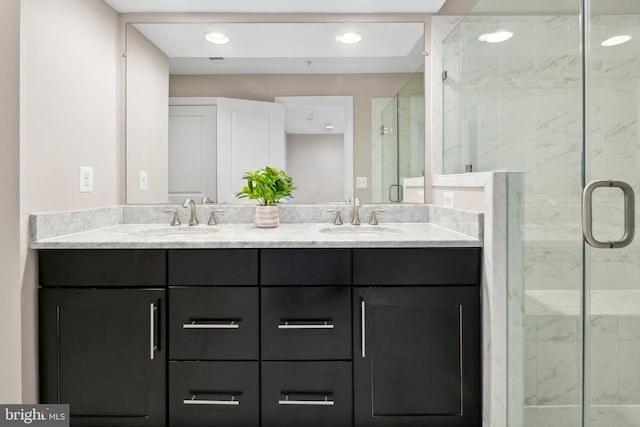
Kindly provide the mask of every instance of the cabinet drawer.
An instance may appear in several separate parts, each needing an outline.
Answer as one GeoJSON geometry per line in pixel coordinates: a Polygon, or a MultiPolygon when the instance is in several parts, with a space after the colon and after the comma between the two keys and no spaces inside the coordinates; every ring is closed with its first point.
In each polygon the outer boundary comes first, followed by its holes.
{"type": "Polygon", "coordinates": [[[351,281],[351,250],[333,249],[269,249],[261,251],[261,284],[266,285],[349,285],[351,281]]]}
{"type": "Polygon", "coordinates": [[[480,273],[480,248],[441,248],[403,249],[362,249],[354,250],[353,259],[354,285],[440,285],[455,284],[466,285],[479,283],[480,273]]]}
{"type": "Polygon", "coordinates": [[[225,426],[232,427],[246,427],[259,425],[259,367],[258,362],[169,362],[169,424],[173,427],[225,426]]]}
{"type": "Polygon", "coordinates": [[[160,287],[166,285],[166,250],[119,250],[113,249],[93,250],[83,249],[77,250],[65,249],[63,250],[39,250],[39,269],[40,285],[44,287],[81,287],[126,286],[160,287]]]}
{"type": "Polygon", "coordinates": [[[259,356],[259,291],[257,287],[220,287],[213,288],[203,287],[187,288],[171,287],[169,291],[169,307],[170,359],[187,360],[215,360],[242,359],[257,360],[259,356]]]}
{"type": "Polygon", "coordinates": [[[352,425],[352,379],[350,362],[262,362],[262,427],[346,427],[352,425]]]}
{"type": "Polygon", "coordinates": [[[262,289],[262,320],[261,325],[262,359],[267,360],[309,360],[338,359],[343,360],[351,358],[351,342],[350,291],[348,287],[334,286],[336,287],[275,287],[262,289]]]}
{"type": "Polygon", "coordinates": [[[183,249],[181,250],[168,250],[168,285],[203,286],[249,286],[258,284],[258,251],[251,249],[207,250],[200,250],[183,249]]]}

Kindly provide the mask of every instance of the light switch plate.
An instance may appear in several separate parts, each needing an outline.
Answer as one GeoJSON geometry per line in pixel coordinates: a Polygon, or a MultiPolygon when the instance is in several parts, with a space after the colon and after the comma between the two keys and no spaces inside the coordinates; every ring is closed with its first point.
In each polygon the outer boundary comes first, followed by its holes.
{"type": "Polygon", "coordinates": [[[146,171],[140,171],[139,174],[139,190],[142,191],[147,191],[148,189],[148,172],[146,171]]]}
{"type": "Polygon", "coordinates": [[[444,192],[443,195],[443,203],[445,207],[454,207],[454,194],[451,192],[444,192]]]}
{"type": "Polygon", "coordinates": [[[79,192],[94,192],[94,171],[93,167],[89,167],[85,166],[86,167],[80,167],[79,182],[79,192]]]}
{"type": "Polygon", "coordinates": [[[368,187],[367,178],[368,177],[356,177],[356,188],[362,189],[366,189],[368,187]]]}

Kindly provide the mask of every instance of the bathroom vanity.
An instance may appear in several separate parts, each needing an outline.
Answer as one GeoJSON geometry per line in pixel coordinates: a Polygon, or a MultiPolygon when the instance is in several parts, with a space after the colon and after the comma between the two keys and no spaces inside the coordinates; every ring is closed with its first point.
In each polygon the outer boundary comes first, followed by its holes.
{"type": "MultiPolygon", "coordinates": [[[[307,247],[275,240],[259,242],[192,243],[171,244],[167,241],[139,244],[147,247],[131,249],[132,243],[101,245],[91,238],[71,237],[64,246],[59,239],[39,242],[40,294],[40,370],[42,403],[71,403],[71,426],[271,426],[275,427],[322,426],[481,426],[480,242],[452,232],[450,240],[424,241],[421,247],[389,238],[373,247],[359,239],[308,240],[307,247]]],[[[285,224],[277,233],[287,233],[285,224]]]]}

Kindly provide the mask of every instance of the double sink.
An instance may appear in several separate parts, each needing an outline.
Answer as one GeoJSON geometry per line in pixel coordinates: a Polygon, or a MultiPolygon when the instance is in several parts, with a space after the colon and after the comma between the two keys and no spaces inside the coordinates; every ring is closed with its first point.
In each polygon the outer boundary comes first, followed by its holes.
{"type": "MultiPolygon", "coordinates": [[[[175,238],[211,238],[221,231],[226,231],[230,232],[244,230],[254,229],[255,227],[249,224],[238,224],[233,226],[216,226],[214,227],[202,225],[196,226],[151,226],[141,229],[128,232],[129,235],[139,237],[162,238],[163,236],[175,238]]],[[[398,227],[382,226],[361,225],[357,226],[350,225],[336,226],[328,226],[323,228],[319,228],[314,224],[309,224],[310,231],[321,233],[327,237],[333,236],[346,238],[351,237],[355,238],[365,236],[385,235],[390,236],[404,233],[405,231],[398,227]]],[[[268,233],[274,231],[281,232],[287,228],[287,225],[282,225],[283,228],[267,229],[256,229],[256,231],[264,231],[268,233]]]]}

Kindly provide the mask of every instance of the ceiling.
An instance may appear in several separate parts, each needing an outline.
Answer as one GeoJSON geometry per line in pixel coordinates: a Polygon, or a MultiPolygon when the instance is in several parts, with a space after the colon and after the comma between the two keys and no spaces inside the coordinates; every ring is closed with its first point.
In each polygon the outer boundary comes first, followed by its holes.
{"type": "Polygon", "coordinates": [[[171,74],[224,74],[331,73],[405,73],[414,72],[424,63],[423,52],[423,23],[394,23],[377,23],[142,23],[133,25],[171,59],[171,74]],[[354,31],[363,34],[363,40],[356,45],[340,45],[335,37],[345,31],[354,31]],[[204,35],[212,31],[225,33],[231,40],[227,45],[213,45],[205,40],[204,35]]]}
{"type": "Polygon", "coordinates": [[[445,0],[103,0],[117,11],[121,13],[162,12],[175,12],[246,13],[437,13],[445,2],[445,0]]]}

